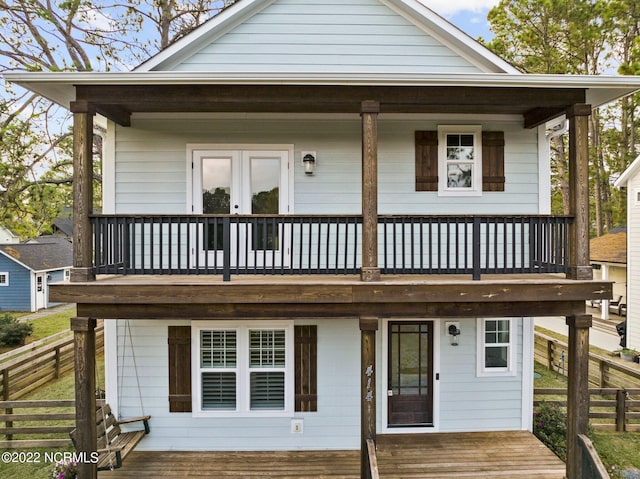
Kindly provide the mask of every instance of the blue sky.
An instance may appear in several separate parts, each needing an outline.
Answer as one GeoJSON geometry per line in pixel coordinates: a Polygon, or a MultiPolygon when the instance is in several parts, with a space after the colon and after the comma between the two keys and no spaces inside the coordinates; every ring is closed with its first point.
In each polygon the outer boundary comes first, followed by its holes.
{"type": "Polygon", "coordinates": [[[486,19],[488,11],[494,6],[498,4],[500,0],[419,0],[424,4],[443,17],[474,38],[481,36],[486,39],[492,38],[491,37],[486,19]]]}

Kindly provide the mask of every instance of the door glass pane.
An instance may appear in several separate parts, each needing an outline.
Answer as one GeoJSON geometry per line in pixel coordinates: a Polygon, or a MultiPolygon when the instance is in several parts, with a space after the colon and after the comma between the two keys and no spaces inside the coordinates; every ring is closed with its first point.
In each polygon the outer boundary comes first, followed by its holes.
{"type": "MultiPolygon", "coordinates": [[[[230,200],[231,194],[231,180],[232,170],[230,158],[202,158],[202,194],[203,214],[230,214],[231,210],[230,200]]],[[[219,224],[210,224],[206,233],[206,246],[208,250],[217,250],[219,251],[223,249],[223,227],[220,222],[219,224]]]]}
{"type": "MultiPolygon", "coordinates": [[[[279,214],[280,159],[276,158],[251,158],[250,163],[251,214],[279,214]]],[[[257,222],[253,227],[252,246],[254,250],[278,250],[279,235],[277,223],[267,220],[257,222]]]]}

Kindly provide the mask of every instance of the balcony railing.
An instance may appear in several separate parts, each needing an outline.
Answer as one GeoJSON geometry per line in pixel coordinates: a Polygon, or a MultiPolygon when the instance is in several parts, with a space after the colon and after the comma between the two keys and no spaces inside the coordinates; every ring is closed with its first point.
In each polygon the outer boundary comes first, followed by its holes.
{"type": "MultiPolygon", "coordinates": [[[[102,215],[92,217],[94,233],[94,269],[96,274],[222,274],[227,281],[231,275],[252,274],[357,274],[361,269],[362,217],[353,215],[322,216],[316,215],[194,215],[174,216],[102,215]]],[[[378,230],[378,263],[382,274],[470,274],[477,280],[484,274],[563,273],[568,272],[569,228],[572,218],[554,216],[380,216],[378,230]]]]}

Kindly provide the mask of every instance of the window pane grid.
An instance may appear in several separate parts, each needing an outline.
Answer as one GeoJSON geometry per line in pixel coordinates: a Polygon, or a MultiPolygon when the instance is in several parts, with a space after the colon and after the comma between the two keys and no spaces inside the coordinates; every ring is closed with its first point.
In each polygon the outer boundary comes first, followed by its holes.
{"type": "Polygon", "coordinates": [[[510,320],[485,320],[484,325],[485,332],[484,337],[485,342],[484,349],[485,368],[490,369],[509,369],[510,341],[510,320]]]}
{"type": "Polygon", "coordinates": [[[201,350],[201,368],[236,368],[237,346],[236,331],[213,331],[201,331],[200,352],[201,350]]]}
{"type": "Polygon", "coordinates": [[[249,348],[250,362],[250,368],[285,368],[285,334],[284,330],[250,330],[250,344],[249,348]]]}

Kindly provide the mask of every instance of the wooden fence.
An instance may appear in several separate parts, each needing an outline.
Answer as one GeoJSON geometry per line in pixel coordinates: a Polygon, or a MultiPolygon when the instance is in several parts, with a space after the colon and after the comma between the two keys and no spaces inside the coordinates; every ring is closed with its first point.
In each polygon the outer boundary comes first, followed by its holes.
{"type": "Polygon", "coordinates": [[[0,422],[4,422],[4,427],[0,427],[0,435],[5,435],[5,440],[0,440],[0,448],[12,448],[10,449],[37,447],[62,447],[72,444],[68,434],[75,426],[75,400],[43,400],[41,401],[0,401],[0,411],[4,412],[0,417],[0,422]],[[31,439],[34,435],[37,439],[31,439]]]}
{"type": "MultiPolygon", "coordinates": [[[[589,357],[589,382],[599,388],[614,388],[631,389],[640,388],[640,368],[629,366],[613,361],[609,358],[591,353],[589,357]]],[[[549,336],[536,332],[535,339],[534,357],[535,361],[560,374],[567,375],[569,362],[568,349],[567,344],[549,336]]]]}
{"type": "MultiPolygon", "coordinates": [[[[590,404],[589,414],[590,424],[594,429],[601,430],[624,432],[640,432],[640,400],[634,398],[640,396],[640,389],[589,388],[590,404]]],[[[557,405],[565,409],[567,403],[567,388],[535,388],[534,393],[534,408],[538,406],[543,402],[557,405]]]]}
{"type": "MultiPolygon", "coordinates": [[[[0,364],[0,400],[8,401],[18,399],[35,390],[47,383],[58,378],[63,374],[73,369],[74,365],[74,354],[73,335],[69,330],[56,335],[51,343],[51,337],[41,341],[33,343],[3,355],[4,360],[0,364]]],[[[103,350],[104,344],[103,325],[96,327],[96,351],[99,355],[103,350]]]]}

